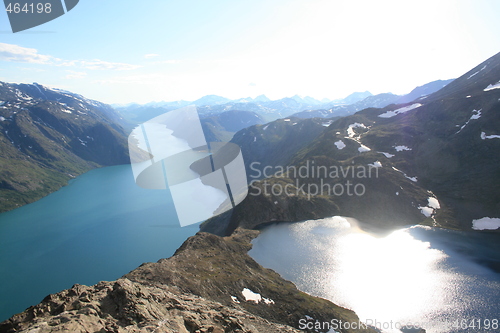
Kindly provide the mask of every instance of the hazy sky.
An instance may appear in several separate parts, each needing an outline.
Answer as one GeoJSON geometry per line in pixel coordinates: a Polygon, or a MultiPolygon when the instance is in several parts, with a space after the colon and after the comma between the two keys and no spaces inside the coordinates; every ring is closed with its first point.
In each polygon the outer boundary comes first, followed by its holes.
{"type": "Polygon", "coordinates": [[[416,86],[438,79],[447,79],[457,77],[500,51],[500,1],[492,0],[387,1],[383,0],[354,1],[320,0],[212,0],[190,1],[151,0],[147,1],[80,0],[79,4],[67,14],[41,26],[13,35],[5,11],[0,10],[0,80],[9,82],[38,83],[62,88],[108,103],[148,102],[155,100],[194,100],[204,95],[214,94],[235,98],[264,94],[273,99],[299,94],[320,98],[341,98],[355,91],[406,93],[416,86]]]}

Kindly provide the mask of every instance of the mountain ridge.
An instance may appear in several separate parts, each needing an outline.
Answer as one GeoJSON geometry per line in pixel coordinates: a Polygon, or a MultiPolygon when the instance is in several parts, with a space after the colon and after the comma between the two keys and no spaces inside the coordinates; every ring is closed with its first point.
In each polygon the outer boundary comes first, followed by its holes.
{"type": "Polygon", "coordinates": [[[85,98],[80,95],[60,90],[53,89],[37,84],[11,84],[0,82],[0,164],[2,171],[0,175],[0,211],[7,211],[39,199],[65,185],[67,181],[93,168],[111,165],[128,163],[128,154],[125,133],[120,124],[120,116],[108,105],[85,98]]]}
{"type": "MultiPolygon", "coordinates": [[[[258,235],[258,231],[238,229],[232,236],[223,238],[215,235],[201,232],[187,239],[172,257],[153,263],[145,263],[116,281],[102,282],[92,286],[75,285],[71,288],[48,296],[39,304],[31,307],[0,324],[0,333],[23,332],[87,332],[91,331],[134,332],[152,331],[157,332],[256,332],[319,332],[313,328],[299,331],[301,320],[305,322],[340,322],[359,323],[359,317],[352,311],[336,305],[327,300],[306,294],[298,290],[293,283],[285,280],[272,270],[264,268],[252,259],[247,253],[252,247],[250,241],[258,235]]],[[[357,330],[349,328],[338,329],[342,333],[376,333],[374,329],[367,327],[357,330]]]]}
{"type": "Polygon", "coordinates": [[[323,98],[321,101],[309,96],[302,97],[298,95],[271,100],[264,95],[257,96],[254,100],[249,97],[232,100],[216,95],[208,95],[192,102],[185,101],[148,103],[143,105],[134,104],[127,106],[117,106],[116,109],[127,119],[138,122],[142,122],[168,111],[192,104],[198,107],[200,115],[209,116],[231,110],[250,111],[256,112],[267,121],[271,121],[290,116],[305,118],[319,117],[328,118],[339,116],[345,116],[368,107],[384,107],[393,103],[402,103],[409,99],[413,100],[413,96],[421,97],[424,93],[429,94],[435,91],[443,85],[453,80],[438,80],[423,85],[414,89],[408,94],[400,96],[389,93],[374,95],[367,91],[363,92],[354,92],[344,98],[332,100],[323,98]]]}
{"type": "MultiPolygon", "coordinates": [[[[245,200],[225,215],[210,219],[202,224],[201,230],[226,235],[241,227],[252,229],[271,222],[307,220],[339,215],[357,218],[368,230],[386,232],[407,224],[420,224],[472,231],[473,221],[483,218],[500,218],[500,155],[494,152],[500,151],[500,90],[494,86],[500,77],[500,52],[434,93],[405,104],[391,104],[382,108],[367,108],[349,116],[334,121],[318,136],[305,146],[288,147],[295,153],[284,166],[298,169],[306,165],[314,165],[336,170],[349,167],[360,168],[374,167],[378,170],[378,176],[358,180],[366,189],[366,193],[358,197],[320,193],[305,193],[301,188],[341,188],[341,181],[355,183],[357,177],[349,174],[335,178],[327,176],[320,180],[294,175],[289,172],[256,181],[250,188],[256,195],[249,194],[245,200]],[[295,195],[288,195],[283,191],[269,191],[274,188],[279,189],[289,188],[295,195]]],[[[247,154],[248,158],[258,161],[259,155],[247,154]]],[[[279,154],[271,151],[267,154],[279,154]]]]}

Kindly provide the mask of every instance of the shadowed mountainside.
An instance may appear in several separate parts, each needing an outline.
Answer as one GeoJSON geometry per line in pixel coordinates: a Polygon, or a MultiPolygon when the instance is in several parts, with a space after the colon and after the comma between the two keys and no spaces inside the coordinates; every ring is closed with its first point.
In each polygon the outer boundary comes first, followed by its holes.
{"type": "Polygon", "coordinates": [[[0,212],[9,210],[34,201],[56,190],[78,175],[97,167],[129,163],[125,134],[120,124],[120,118],[111,107],[69,92],[45,87],[35,83],[31,85],[0,83],[0,170],[0,212]]]}

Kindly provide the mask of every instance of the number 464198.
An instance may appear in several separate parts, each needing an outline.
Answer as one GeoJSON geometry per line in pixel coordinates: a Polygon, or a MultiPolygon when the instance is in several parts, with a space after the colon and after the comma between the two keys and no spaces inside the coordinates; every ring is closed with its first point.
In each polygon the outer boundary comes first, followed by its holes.
{"type": "Polygon", "coordinates": [[[9,14],[13,13],[17,14],[21,13],[32,14],[36,13],[38,14],[47,13],[47,14],[51,12],[52,8],[51,7],[51,3],[25,3],[25,4],[21,6],[21,4],[17,3],[9,3],[6,8],[6,10],[9,14]]]}
{"type": "Polygon", "coordinates": [[[453,322],[452,328],[457,329],[464,329],[462,330],[472,329],[495,330],[495,332],[498,330],[499,326],[499,320],[497,319],[464,319],[460,320],[457,320],[453,322]]]}

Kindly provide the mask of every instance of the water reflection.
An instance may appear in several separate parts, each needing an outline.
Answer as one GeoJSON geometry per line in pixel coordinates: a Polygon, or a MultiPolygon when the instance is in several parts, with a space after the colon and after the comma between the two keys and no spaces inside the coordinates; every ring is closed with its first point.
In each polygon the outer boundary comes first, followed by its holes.
{"type": "MultiPolygon", "coordinates": [[[[340,217],[300,223],[275,225],[265,229],[254,242],[254,248],[248,253],[263,265],[273,269],[297,284],[300,290],[329,299],[340,305],[353,309],[363,321],[393,322],[419,324],[430,332],[454,332],[452,325],[458,318],[496,318],[495,312],[500,302],[500,276],[490,270],[456,254],[447,244],[453,243],[454,233],[446,231],[436,233],[436,229],[425,227],[413,227],[396,231],[384,237],[376,237],[352,227],[348,220],[340,217]]],[[[388,329],[387,332],[401,332],[388,329]]]]}

